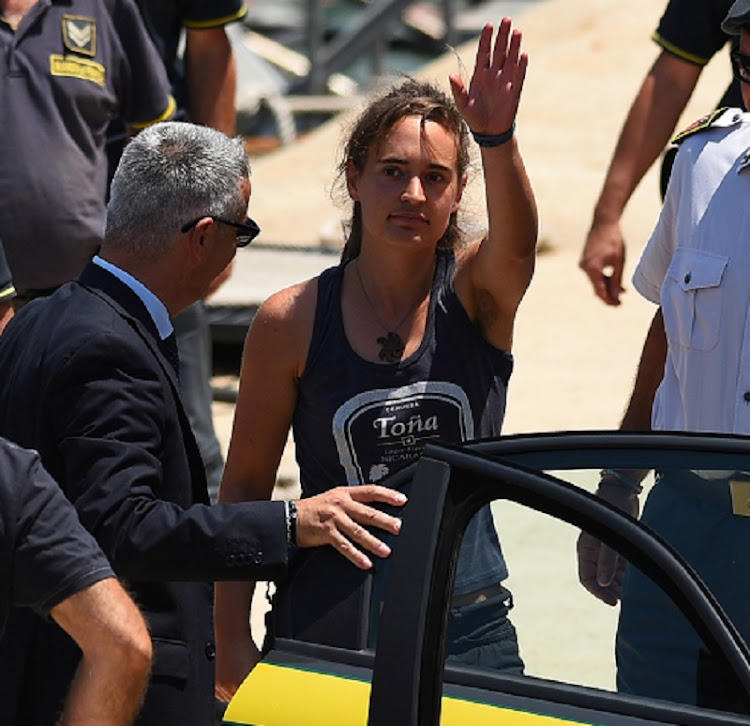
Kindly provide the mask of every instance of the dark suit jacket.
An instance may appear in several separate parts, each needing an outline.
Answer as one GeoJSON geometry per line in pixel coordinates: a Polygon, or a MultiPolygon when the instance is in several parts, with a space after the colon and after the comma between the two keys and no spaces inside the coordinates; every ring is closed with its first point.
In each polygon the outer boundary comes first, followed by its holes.
{"type": "MultiPolygon", "coordinates": [[[[202,462],[179,398],[175,372],[161,350],[154,324],[138,296],[108,272],[91,263],[78,279],[48,298],[30,303],[15,317],[0,340],[0,435],[39,451],[44,465],[75,504],[82,522],[97,539],[119,575],[130,588],[150,624],[155,651],[152,681],[139,724],[207,726],[213,722],[214,659],[211,580],[275,579],[286,572],[287,552],[284,510],[282,502],[261,502],[209,507],[202,462]]],[[[26,612],[15,611],[0,647],[0,723],[51,726],[78,659],[75,646],[58,627],[26,612]]]]}

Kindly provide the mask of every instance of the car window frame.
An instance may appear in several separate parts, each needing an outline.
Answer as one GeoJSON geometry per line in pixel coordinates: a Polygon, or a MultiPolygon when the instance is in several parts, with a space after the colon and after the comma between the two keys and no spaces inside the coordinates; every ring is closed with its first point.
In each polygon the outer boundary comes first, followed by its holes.
{"type": "MultiPolygon", "coordinates": [[[[444,672],[452,684],[462,680],[490,690],[502,689],[504,694],[550,700],[558,689],[542,679],[473,672],[462,678],[461,669],[443,665],[449,606],[461,535],[476,510],[496,499],[506,499],[530,506],[598,536],[658,582],[708,642],[706,646],[723,655],[750,695],[750,651],[714,598],[689,565],[668,544],[641,524],[592,494],[528,465],[546,458],[550,468],[561,469],[567,458],[572,469],[601,462],[603,452],[612,453],[612,466],[629,467],[639,451],[652,450],[656,458],[680,457],[680,463],[701,451],[748,461],[748,442],[740,437],[649,433],[599,432],[509,437],[462,447],[429,443],[414,470],[409,510],[419,512],[420,527],[410,527],[410,512],[406,510],[386,601],[382,612],[370,692],[369,725],[388,726],[393,723],[439,724],[444,672]],[[399,595],[411,588],[411,602],[399,595]],[[414,581],[421,583],[414,593],[414,581]]],[[[571,704],[649,720],[690,724],[731,723],[733,716],[708,710],[564,684],[571,704]]],[[[748,718],[736,717],[735,723],[749,723],[748,718]]]]}

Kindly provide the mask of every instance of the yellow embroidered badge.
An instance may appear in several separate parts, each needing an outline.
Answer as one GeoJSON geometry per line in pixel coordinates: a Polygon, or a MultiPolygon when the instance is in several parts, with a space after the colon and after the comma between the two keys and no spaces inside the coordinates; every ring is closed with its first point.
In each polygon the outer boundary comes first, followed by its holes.
{"type": "Polygon", "coordinates": [[[50,57],[50,72],[53,76],[77,78],[95,83],[101,86],[105,86],[106,70],[103,65],[95,61],[66,55],[52,54],[50,57]]]}

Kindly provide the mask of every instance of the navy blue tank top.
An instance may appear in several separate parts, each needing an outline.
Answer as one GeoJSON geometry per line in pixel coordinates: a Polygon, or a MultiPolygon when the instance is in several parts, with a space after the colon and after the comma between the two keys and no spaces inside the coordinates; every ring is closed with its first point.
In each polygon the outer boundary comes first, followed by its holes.
{"type": "MultiPolygon", "coordinates": [[[[293,423],[293,433],[303,495],[310,496],[347,482],[350,486],[376,482],[417,459],[426,443],[433,440],[455,443],[500,435],[504,415],[508,382],[513,366],[512,355],[489,344],[469,318],[454,291],[453,280],[455,265],[453,252],[438,251],[425,334],[419,347],[412,355],[394,364],[373,363],[362,358],[348,345],[341,312],[341,285],[344,266],[331,267],[320,274],[312,339],[300,385],[293,423]]],[[[461,595],[506,578],[508,574],[488,506],[475,515],[465,534],[460,553],[455,593],[461,595]]]]}

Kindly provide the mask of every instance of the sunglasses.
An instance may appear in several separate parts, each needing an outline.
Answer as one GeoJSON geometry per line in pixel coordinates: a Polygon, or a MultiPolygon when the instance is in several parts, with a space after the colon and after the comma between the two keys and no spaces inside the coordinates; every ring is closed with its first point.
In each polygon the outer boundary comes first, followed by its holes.
{"type": "Polygon", "coordinates": [[[743,83],[750,84],[750,55],[747,55],[737,50],[732,50],[730,53],[730,57],[734,74],[737,79],[743,83]]]}
{"type": "Polygon", "coordinates": [[[260,234],[260,227],[252,218],[248,217],[242,222],[231,221],[214,215],[205,215],[183,225],[181,229],[181,233],[186,233],[196,226],[201,220],[207,216],[216,222],[236,228],[236,247],[241,248],[247,246],[260,234]]]}

